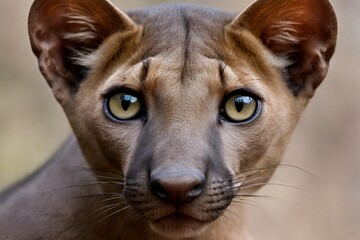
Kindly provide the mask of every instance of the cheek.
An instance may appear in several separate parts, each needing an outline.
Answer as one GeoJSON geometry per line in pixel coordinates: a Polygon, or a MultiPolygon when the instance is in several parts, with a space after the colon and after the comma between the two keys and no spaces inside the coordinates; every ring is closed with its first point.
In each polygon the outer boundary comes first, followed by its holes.
{"type": "MultiPolygon", "coordinates": [[[[224,123],[221,133],[224,145],[224,150],[225,160],[230,169],[232,169],[236,173],[260,167],[266,165],[273,164],[267,155],[271,154],[273,145],[278,145],[279,138],[286,137],[287,134],[282,131],[287,127],[288,118],[289,114],[282,111],[283,114],[277,114],[277,110],[273,105],[267,104],[263,104],[263,108],[260,117],[253,122],[247,125],[233,125],[224,123]]],[[[281,158],[281,156],[276,156],[276,158],[281,158]]]]}
{"type": "Polygon", "coordinates": [[[127,123],[123,124],[119,123],[113,123],[105,120],[100,122],[97,126],[92,128],[92,131],[95,132],[97,141],[100,148],[105,158],[105,160],[116,166],[117,168],[122,170],[123,173],[127,172],[129,164],[129,160],[133,154],[137,145],[138,137],[142,127],[142,121],[134,121],[127,123]]]}
{"type": "Polygon", "coordinates": [[[235,173],[249,169],[251,169],[259,163],[268,149],[270,144],[269,137],[272,133],[265,133],[266,129],[262,127],[257,129],[250,129],[246,127],[238,126],[229,126],[222,131],[222,135],[224,146],[223,148],[225,161],[229,169],[230,169],[235,173]]]}
{"type": "Polygon", "coordinates": [[[101,169],[106,168],[115,167],[123,173],[127,170],[129,163],[130,156],[131,156],[137,143],[137,139],[143,125],[142,121],[131,121],[123,123],[117,123],[110,120],[103,114],[102,101],[97,104],[88,104],[78,107],[76,112],[81,112],[81,115],[72,114],[71,124],[75,133],[78,138],[79,142],[88,162],[101,169]]]}

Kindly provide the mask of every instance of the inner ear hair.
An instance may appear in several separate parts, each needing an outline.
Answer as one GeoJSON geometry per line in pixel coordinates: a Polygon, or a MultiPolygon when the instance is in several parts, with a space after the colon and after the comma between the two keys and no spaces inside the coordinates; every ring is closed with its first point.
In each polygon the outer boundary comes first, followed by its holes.
{"type": "Polygon", "coordinates": [[[103,42],[112,35],[116,33],[122,33],[126,34],[137,30],[137,26],[127,15],[116,8],[108,0],[36,0],[33,4],[31,8],[28,20],[30,40],[33,51],[38,58],[40,70],[53,90],[56,98],[60,101],[64,99],[70,93],[76,92],[79,85],[86,77],[91,68],[95,63],[97,58],[96,51],[103,42]]]}
{"type": "Polygon", "coordinates": [[[277,57],[283,59],[288,63],[285,69],[283,69],[285,80],[295,96],[300,96],[311,97],[326,75],[330,61],[335,49],[337,33],[337,23],[336,16],[329,0],[258,0],[245,11],[234,19],[231,24],[231,28],[234,32],[248,30],[257,38],[277,57]]]}

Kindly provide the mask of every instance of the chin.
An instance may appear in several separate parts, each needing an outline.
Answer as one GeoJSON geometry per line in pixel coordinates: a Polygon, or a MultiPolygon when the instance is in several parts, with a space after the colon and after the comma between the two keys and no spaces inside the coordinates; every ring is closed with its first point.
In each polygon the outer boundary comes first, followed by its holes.
{"type": "Polygon", "coordinates": [[[194,218],[183,215],[177,215],[173,214],[168,216],[167,216],[157,220],[153,220],[149,222],[151,229],[156,233],[164,237],[174,240],[184,239],[197,236],[204,232],[209,226],[211,222],[205,222],[194,219],[194,218]]]}

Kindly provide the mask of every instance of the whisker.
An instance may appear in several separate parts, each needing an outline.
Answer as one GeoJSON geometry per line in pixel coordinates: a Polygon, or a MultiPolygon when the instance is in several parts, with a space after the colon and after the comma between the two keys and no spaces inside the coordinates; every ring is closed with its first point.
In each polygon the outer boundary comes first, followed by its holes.
{"type": "Polygon", "coordinates": [[[257,209],[262,211],[266,216],[266,217],[272,221],[274,221],[270,214],[269,213],[262,205],[257,202],[247,199],[241,199],[239,200],[235,200],[234,203],[236,203],[249,206],[254,207],[257,209]]]}
{"type": "Polygon", "coordinates": [[[144,62],[144,59],[141,53],[140,52],[138,45],[136,44],[134,39],[132,39],[133,43],[134,46],[137,52],[139,58],[139,62],[144,62]]]}
{"type": "Polygon", "coordinates": [[[108,198],[102,201],[105,202],[119,199],[124,199],[124,196],[122,195],[118,195],[120,196],[116,196],[109,198],[108,198]]]}
{"type": "Polygon", "coordinates": [[[93,219],[94,219],[102,215],[119,207],[126,206],[127,206],[127,203],[125,202],[121,202],[123,203],[118,203],[110,205],[108,205],[112,207],[104,208],[101,210],[97,211],[98,213],[90,218],[93,219]],[[102,212],[99,212],[100,211],[102,212]]]}
{"type": "Polygon", "coordinates": [[[261,210],[265,210],[260,204],[254,201],[250,202],[248,202],[247,198],[245,202],[245,199],[234,199],[233,202],[236,203],[244,205],[248,205],[249,206],[255,207],[261,210]]]}
{"type": "Polygon", "coordinates": [[[245,180],[239,180],[241,181],[234,180],[233,183],[232,189],[240,188],[245,185],[247,184],[256,183],[259,181],[266,181],[270,179],[268,178],[263,178],[253,179],[252,181],[248,181],[247,182],[248,178],[243,179],[245,180]]]}
{"type": "Polygon", "coordinates": [[[245,173],[252,172],[257,172],[267,170],[271,170],[277,168],[282,168],[286,167],[295,169],[307,174],[315,179],[321,183],[322,183],[321,179],[320,179],[315,175],[309,171],[297,166],[289,164],[281,164],[277,165],[271,165],[264,167],[252,169],[244,170],[234,174],[236,176],[234,179],[243,177],[247,177],[246,176],[242,176],[240,175],[245,173]]]}
{"type": "Polygon", "coordinates": [[[259,168],[250,169],[246,170],[243,170],[239,172],[234,174],[236,176],[238,176],[234,179],[238,178],[247,177],[250,175],[240,175],[242,174],[251,172],[255,172],[256,173],[260,171],[271,170],[278,167],[277,165],[273,165],[275,166],[270,166],[259,168]]]}
{"type": "Polygon", "coordinates": [[[100,184],[112,184],[124,186],[125,184],[123,182],[113,181],[101,181],[97,183],[100,184]]]}
{"type": "Polygon", "coordinates": [[[287,187],[293,189],[299,190],[302,191],[309,193],[311,192],[307,190],[302,188],[291,185],[285,184],[273,183],[269,182],[265,182],[263,183],[259,183],[245,184],[240,186],[240,189],[244,189],[253,187],[254,186],[276,186],[287,187]]]}
{"type": "Polygon", "coordinates": [[[113,204],[105,206],[104,206],[98,209],[91,214],[94,215],[90,218],[95,218],[104,213],[106,213],[106,212],[118,207],[121,203],[115,203],[117,204],[113,204]]]}
{"type": "Polygon", "coordinates": [[[95,175],[98,177],[96,178],[105,179],[115,180],[124,181],[124,179],[122,178],[108,176],[95,175]]]}
{"type": "Polygon", "coordinates": [[[102,193],[100,194],[95,194],[85,195],[73,197],[72,200],[77,199],[87,198],[98,197],[114,196],[116,196],[120,193],[102,193]]]}
{"type": "MultiPolygon", "coordinates": [[[[240,183],[240,187],[236,186],[233,186],[232,189],[241,188],[243,188],[249,186],[254,186],[259,185],[257,186],[266,185],[275,185],[292,188],[308,192],[306,189],[289,184],[285,183],[279,183],[271,182],[267,182],[267,180],[271,180],[269,179],[276,180],[274,177],[268,178],[268,177],[266,178],[252,179],[252,181],[247,181],[245,180],[237,182],[233,182],[234,185],[239,185],[240,183]],[[265,181],[266,182],[261,182],[261,181],[265,181]]],[[[277,180],[279,181],[281,181],[282,180],[277,180]]]]}
{"type": "Polygon", "coordinates": [[[125,177],[124,176],[121,172],[116,172],[108,170],[96,168],[91,168],[77,165],[73,165],[71,166],[75,169],[79,169],[83,171],[87,172],[91,174],[93,174],[97,172],[108,173],[121,177],[125,177]]]}
{"type": "Polygon", "coordinates": [[[92,169],[94,168],[90,169],[93,170],[96,174],[96,172],[109,173],[115,175],[119,177],[121,177],[121,179],[124,179],[125,176],[121,173],[120,172],[116,172],[108,170],[98,169],[92,169]]]}
{"type": "Polygon", "coordinates": [[[227,61],[231,59],[234,55],[236,50],[236,47],[234,46],[230,48],[227,48],[227,50],[223,58],[223,60],[221,60],[222,69],[223,73],[228,66],[227,61]],[[231,51],[231,54],[229,54],[229,51],[231,51]],[[232,50],[229,50],[230,49],[232,50]]]}
{"type": "Polygon", "coordinates": [[[223,217],[233,225],[235,225],[235,224],[228,216],[227,217],[225,213],[227,212],[234,213],[229,210],[227,209],[226,208],[224,213],[223,213],[219,210],[216,211],[220,214],[222,214],[219,216],[223,217]]]}
{"type": "Polygon", "coordinates": [[[130,208],[132,206],[128,205],[130,206],[127,206],[119,210],[118,210],[111,214],[102,218],[91,225],[93,226],[104,220],[113,216],[116,214],[117,214],[125,210],[130,208]]]}
{"type": "Polygon", "coordinates": [[[88,184],[78,185],[71,185],[65,186],[61,188],[57,188],[57,190],[71,188],[75,188],[90,187],[98,185],[110,184],[119,185],[123,186],[125,184],[114,181],[90,181],[92,182],[88,184]]]}
{"type": "Polygon", "coordinates": [[[288,167],[299,170],[311,176],[319,182],[319,183],[324,184],[321,180],[320,178],[319,178],[314,174],[309,171],[297,166],[289,164],[280,164],[279,167],[288,167]]]}
{"type": "Polygon", "coordinates": [[[252,194],[236,194],[233,196],[237,197],[248,198],[257,198],[261,199],[276,200],[283,200],[281,199],[280,198],[266,195],[252,194]]]}

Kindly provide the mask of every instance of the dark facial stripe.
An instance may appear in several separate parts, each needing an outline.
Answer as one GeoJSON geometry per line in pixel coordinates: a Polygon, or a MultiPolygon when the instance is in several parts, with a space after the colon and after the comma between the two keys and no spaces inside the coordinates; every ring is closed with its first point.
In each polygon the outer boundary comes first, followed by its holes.
{"type": "Polygon", "coordinates": [[[183,9],[181,12],[182,16],[184,29],[185,33],[183,51],[184,55],[183,62],[183,66],[181,76],[181,81],[184,82],[188,63],[189,53],[190,35],[190,23],[185,10],[183,9]]]}

